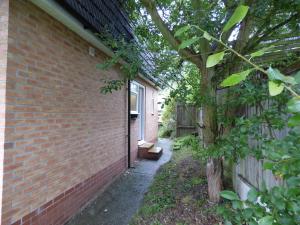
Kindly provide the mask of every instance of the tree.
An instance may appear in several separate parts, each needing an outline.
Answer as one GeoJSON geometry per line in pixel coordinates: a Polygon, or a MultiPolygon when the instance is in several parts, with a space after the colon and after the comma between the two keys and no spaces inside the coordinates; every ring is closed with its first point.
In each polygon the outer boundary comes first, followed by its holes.
{"type": "MultiPolygon", "coordinates": [[[[139,24],[137,31],[143,39],[151,47],[157,52],[172,53],[176,52],[178,57],[182,60],[188,61],[192,63],[198,68],[200,81],[199,94],[202,98],[202,107],[204,115],[203,138],[204,147],[208,149],[215,143],[219,135],[217,120],[217,115],[216,92],[218,85],[225,75],[239,72],[242,68],[247,67],[236,54],[232,54],[226,50],[224,46],[219,42],[210,40],[211,35],[217,37],[224,43],[235,51],[244,55],[248,55],[258,49],[262,43],[265,45],[267,40],[272,40],[273,44],[281,40],[288,35],[293,35],[297,30],[299,19],[299,3],[296,1],[285,2],[287,1],[265,0],[255,0],[237,1],[231,0],[215,1],[195,0],[179,1],[163,0],[159,1],[149,0],[141,0],[138,2],[131,2],[135,9],[140,11],[144,15],[143,20],[138,19],[139,12],[135,14],[139,24]],[[246,6],[240,11],[246,15],[249,6],[249,11],[246,17],[241,21],[241,15],[235,15],[234,10],[243,2],[246,6]],[[223,63],[216,67],[213,66],[222,60],[223,63]]],[[[219,194],[222,188],[222,162],[221,158],[209,158],[207,164],[207,175],[209,199],[213,202],[218,202],[220,198],[219,194]]],[[[232,117],[235,113],[235,109],[228,109],[227,115],[232,117]]]]}

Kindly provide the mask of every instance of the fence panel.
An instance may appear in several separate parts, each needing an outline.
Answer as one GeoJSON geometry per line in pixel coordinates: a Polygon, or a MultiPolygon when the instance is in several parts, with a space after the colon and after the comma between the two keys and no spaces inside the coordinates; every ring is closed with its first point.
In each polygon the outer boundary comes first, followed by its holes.
{"type": "Polygon", "coordinates": [[[191,105],[177,104],[176,113],[176,137],[184,136],[189,134],[193,134],[197,132],[197,125],[198,115],[198,111],[196,107],[191,105]]]}
{"type": "MultiPolygon", "coordinates": [[[[249,156],[239,162],[235,167],[234,171],[235,173],[234,178],[235,180],[234,185],[236,190],[242,195],[248,187],[244,187],[246,186],[240,184],[243,183],[249,186],[253,186],[259,189],[263,187],[264,183],[268,189],[274,186],[283,185],[282,179],[278,178],[273,175],[271,171],[263,169],[264,160],[258,160],[251,156],[249,156]]],[[[247,107],[246,109],[245,116],[248,117],[261,114],[262,111],[268,109],[270,106],[271,102],[267,101],[262,103],[262,107],[247,107]]],[[[272,134],[277,138],[280,139],[286,136],[289,130],[287,127],[282,130],[271,130],[272,134]]],[[[263,135],[270,135],[270,130],[266,124],[262,124],[257,132],[263,135]]],[[[249,146],[256,146],[260,144],[254,140],[249,140],[249,146]]]]}

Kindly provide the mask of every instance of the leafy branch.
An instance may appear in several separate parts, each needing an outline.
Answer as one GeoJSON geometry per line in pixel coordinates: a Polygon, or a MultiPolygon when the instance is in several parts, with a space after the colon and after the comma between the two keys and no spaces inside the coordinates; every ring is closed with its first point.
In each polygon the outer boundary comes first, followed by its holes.
{"type": "MultiPolygon", "coordinates": [[[[299,80],[294,77],[283,75],[278,69],[274,69],[270,67],[266,70],[251,60],[256,57],[262,56],[268,48],[264,48],[250,54],[250,58],[249,59],[244,56],[232,48],[222,41],[222,34],[221,34],[219,39],[210,34],[205,30],[198,26],[194,25],[189,25],[178,29],[174,36],[179,36],[191,29],[192,27],[202,32],[203,36],[202,37],[209,41],[214,41],[218,43],[226,49],[208,56],[206,63],[207,68],[213,67],[220,63],[223,59],[227,50],[234,54],[245,62],[253,68],[244,71],[233,74],[227,77],[220,85],[224,87],[229,87],[238,84],[242,81],[246,79],[249,74],[254,70],[258,71],[268,76],[268,80],[269,92],[271,96],[276,96],[283,92],[284,89],[288,90],[293,96],[288,103],[288,108],[291,113],[294,113],[294,115],[288,123],[293,126],[300,125],[300,96],[294,88],[296,85],[300,84],[299,80]]],[[[222,33],[231,29],[243,20],[247,14],[249,7],[241,5],[236,8],[236,9],[232,16],[228,21],[224,27],[222,33]]],[[[177,48],[183,49],[197,42],[199,39],[198,37],[194,37],[191,39],[183,41],[181,45],[177,48]]],[[[297,77],[300,76],[298,73],[297,77]]],[[[291,19],[289,17],[288,21],[291,19]]]]}

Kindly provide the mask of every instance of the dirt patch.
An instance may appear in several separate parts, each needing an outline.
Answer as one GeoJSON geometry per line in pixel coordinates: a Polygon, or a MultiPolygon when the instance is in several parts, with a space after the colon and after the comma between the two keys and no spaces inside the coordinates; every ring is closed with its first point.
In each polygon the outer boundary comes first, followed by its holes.
{"type": "Polygon", "coordinates": [[[207,200],[208,196],[207,191],[207,184],[206,179],[203,175],[203,165],[197,160],[193,159],[190,152],[187,150],[180,150],[175,152],[174,152],[172,160],[161,168],[149,190],[145,196],[142,207],[132,220],[131,225],[162,225],[185,225],[196,224],[207,225],[218,224],[220,221],[216,214],[216,206],[209,204],[207,200]]]}

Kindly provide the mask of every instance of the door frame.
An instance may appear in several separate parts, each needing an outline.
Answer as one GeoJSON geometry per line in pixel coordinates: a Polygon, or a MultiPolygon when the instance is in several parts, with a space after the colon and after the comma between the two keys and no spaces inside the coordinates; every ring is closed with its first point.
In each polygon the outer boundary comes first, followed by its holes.
{"type": "Polygon", "coordinates": [[[137,85],[138,87],[138,102],[137,100],[138,108],[138,120],[139,118],[138,127],[138,141],[144,141],[145,139],[145,120],[146,112],[145,114],[146,108],[146,97],[145,99],[146,94],[146,90],[145,86],[142,85],[136,81],[130,81],[133,83],[137,85]],[[142,95],[141,93],[142,91],[142,95]]]}
{"type": "Polygon", "coordinates": [[[139,132],[138,137],[139,141],[144,141],[145,139],[145,88],[144,86],[139,84],[139,98],[138,102],[139,114],[139,132]]]}

